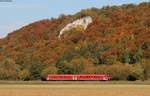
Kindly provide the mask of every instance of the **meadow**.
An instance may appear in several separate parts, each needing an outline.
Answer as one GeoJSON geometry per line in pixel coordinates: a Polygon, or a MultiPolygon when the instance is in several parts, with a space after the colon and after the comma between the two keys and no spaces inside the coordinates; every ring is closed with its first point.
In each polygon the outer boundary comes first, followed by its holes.
{"type": "Polygon", "coordinates": [[[56,82],[32,83],[34,82],[25,83],[21,82],[16,84],[12,82],[2,83],[1,81],[0,86],[0,96],[150,96],[150,86],[149,84],[137,83],[128,83],[130,82],[125,83],[123,82],[119,84],[120,83],[107,82],[109,83],[101,82],[81,82],[77,82],[73,83],[73,82],[68,83],[56,82]]]}

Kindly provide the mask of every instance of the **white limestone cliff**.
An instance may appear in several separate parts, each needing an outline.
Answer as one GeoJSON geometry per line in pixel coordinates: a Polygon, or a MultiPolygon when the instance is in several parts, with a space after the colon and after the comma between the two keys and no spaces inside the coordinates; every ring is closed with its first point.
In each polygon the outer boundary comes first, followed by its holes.
{"type": "Polygon", "coordinates": [[[78,26],[82,26],[84,29],[85,31],[86,29],[91,22],[92,24],[92,18],[89,16],[85,16],[87,17],[84,17],[73,22],[66,25],[60,32],[58,38],[61,39],[61,37],[64,33],[65,31],[69,30],[78,26]]]}

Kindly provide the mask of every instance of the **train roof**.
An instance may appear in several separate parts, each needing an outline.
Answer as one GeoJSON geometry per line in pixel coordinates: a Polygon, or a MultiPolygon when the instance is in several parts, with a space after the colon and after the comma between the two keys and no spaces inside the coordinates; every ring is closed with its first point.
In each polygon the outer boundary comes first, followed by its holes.
{"type": "Polygon", "coordinates": [[[47,76],[108,76],[108,74],[50,74],[47,76]]]}

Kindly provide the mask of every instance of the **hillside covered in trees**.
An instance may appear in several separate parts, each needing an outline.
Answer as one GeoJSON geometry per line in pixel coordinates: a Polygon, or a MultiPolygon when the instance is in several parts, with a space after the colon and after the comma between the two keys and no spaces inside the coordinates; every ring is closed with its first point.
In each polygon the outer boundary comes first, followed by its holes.
{"type": "Polygon", "coordinates": [[[119,6],[107,6],[100,9],[96,8],[87,9],[80,12],[74,15],[61,15],[57,18],[48,19],[35,22],[24,27],[11,33],[6,37],[0,40],[0,80],[41,80],[45,78],[49,74],[89,74],[101,74],[105,73],[110,75],[115,80],[145,80],[150,79],[150,2],[135,5],[131,4],[119,6]],[[58,38],[59,32],[63,28],[69,23],[73,22],[73,21],[84,17],[89,16],[93,18],[93,22],[89,24],[86,30],[83,29],[81,25],[66,31],[63,35],[61,39],[58,38]]]}

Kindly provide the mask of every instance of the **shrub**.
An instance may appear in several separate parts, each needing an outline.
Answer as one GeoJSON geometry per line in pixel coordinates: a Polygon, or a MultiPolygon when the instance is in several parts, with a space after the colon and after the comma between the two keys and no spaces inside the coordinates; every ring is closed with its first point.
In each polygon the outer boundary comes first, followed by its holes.
{"type": "Polygon", "coordinates": [[[52,65],[50,66],[48,66],[42,70],[41,74],[42,80],[45,80],[48,74],[57,74],[58,69],[54,66],[52,65]]]}
{"type": "Polygon", "coordinates": [[[128,64],[115,64],[113,65],[107,66],[107,70],[106,68],[108,74],[115,80],[127,80],[128,77],[130,73],[131,68],[130,70],[131,66],[128,64]]]}
{"type": "Polygon", "coordinates": [[[130,74],[128,80],[144,80],[144,68],[138,63],[136,64],[135,64],[131,67],[130,74]]]}

